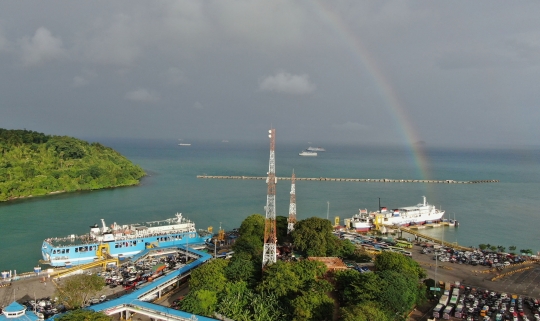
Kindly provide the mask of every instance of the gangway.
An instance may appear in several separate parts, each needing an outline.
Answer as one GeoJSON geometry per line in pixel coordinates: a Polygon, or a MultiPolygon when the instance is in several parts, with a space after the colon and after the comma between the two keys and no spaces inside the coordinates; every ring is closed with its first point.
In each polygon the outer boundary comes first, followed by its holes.
{"type": "Polygon", "coordinates": [[[444,246],[456,249],[462,251],[473,251],[473,249],[471,248],[459,245],[456,243],[447,242],[431,236],[429,236],[425,234],[419,233],[418,231],[414,230],[401,226],[396,226],[394,225],[390,226],[386,225],[387,228],[390,228],[395,229],[399,231],[414,235],[416,239],[420,238],[432,241],[432,242],[440,244],[444,246]]]}
{"type": "Polygon", "coordinates": [[[110,264],[113,263],[117,265],[118,265],[118,259],[116,258],[111,258],[107,259],[103,259],[85,264],[79,265],[69,268],[56,271],[53,272],[49,274],[52,277],[57,277],[57,278],[69,275],[74,273],[79,270],[83,271],[89,269],[100,266],[104,269],[110,264]]]}

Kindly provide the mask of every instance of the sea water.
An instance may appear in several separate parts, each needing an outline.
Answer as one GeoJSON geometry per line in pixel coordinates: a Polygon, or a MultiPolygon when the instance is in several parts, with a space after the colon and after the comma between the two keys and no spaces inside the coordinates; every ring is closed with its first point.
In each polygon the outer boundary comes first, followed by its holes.
{"type": "MultiPolygon", "coordinates": [[[[423,152],[424,162],[420,165],[418,156],[410,148],[332,145],[325,145],[327,152],[320,152],[317,157],[302,157],[297,154],[308,146],[304,144],[282,143],[277,141],[275,152],[277,177],[290,177],[294,170],[297,177],[424,179],[465,181],[496,179],[500,183],[472,184],[342,182],[320,181],[296,181],[297,216],[299,220],[311,217],[329,218],[333,223],[335,216],[339,217],[341,224],[361,209],[378,210],[379,202],[390,209],[422,203],[422,196],[426,196],[428,202],[446,211],[446,218],[456,218],[460,223],[459,227],[424,229],[420,233],[428,234],[467,246],[477,246],[482,243],[507,247],[513,245],[520,249],[540,250],[538,233],[540,200],[540,148],[502,149],[444,149],[426,148],[423,152]]],[[[0,203],[0,270],[16,270],[20,273],[31,271],[41,257],[41,243],[46,238],[88,233],[90,226],[104,219],[106,224],[127,224],[165,219],[179,212],[196,223],[197,228],[232,229],[239,226],[244,218],[254,213],[265,214],[267,186],[265,180],[199,179],[197,175],[267,176],[269,156],[269,142],[256,144],[193,142],[192,146],[179,146],[175,140],[150,141],[100,140],[106,145],[112,147],[143,168],[147,174],[139,186],[60,194],[0,203]]],[[[276,187],[276,215],[288,216],[290,193],[290,181],[279,180],[276,187]]]]}

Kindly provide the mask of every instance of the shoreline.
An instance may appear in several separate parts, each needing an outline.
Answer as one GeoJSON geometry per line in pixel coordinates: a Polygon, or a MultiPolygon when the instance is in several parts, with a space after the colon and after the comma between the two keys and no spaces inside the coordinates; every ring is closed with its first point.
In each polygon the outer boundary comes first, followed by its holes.
{"type": "Polygon", "coordinates": [[[98,191],[102,190],[118,188],[123,187],[130,187],[142,185],[140,179],[136,184],[126,185],[118,185],[93,189],[81,189],[72,191],[68,191],[64,190],[50,192],[42,195],[31,195],[15,197],[11,197],[6,200],[0,202],[8,202],[12,201],[23,200],[31,198],[46,197],[51,195],[55,195],[67,193],[85,192],[98,191]]]}

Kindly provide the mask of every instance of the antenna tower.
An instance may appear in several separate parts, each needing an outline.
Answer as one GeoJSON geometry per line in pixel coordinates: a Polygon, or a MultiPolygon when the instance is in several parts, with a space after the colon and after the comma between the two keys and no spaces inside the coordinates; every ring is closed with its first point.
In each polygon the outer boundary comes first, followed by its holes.
{"type": "Polygon", "coordinates": [[[290,201],[289,212],[287,233],[290,234],[294,229],[294,225],[296,222],[296,205],[295,184],[295,176],[294,171],[293,171],[291,179],[291,184],[290,201]]]}
{"type": "Polygon", "coordinates": [[[267,203],[265,207],[266,214],[264,236],[264,243],[262,264],[263,268],[267,265],[273,264],[277,261],[276,252],[277,252],[276,247],[277,240],[276,231],[276,218],[275,205],[276,187],[277,179],[275,175],[275,129],[269,129],[270,147],[269,168],[267,180],[267,203]]]}

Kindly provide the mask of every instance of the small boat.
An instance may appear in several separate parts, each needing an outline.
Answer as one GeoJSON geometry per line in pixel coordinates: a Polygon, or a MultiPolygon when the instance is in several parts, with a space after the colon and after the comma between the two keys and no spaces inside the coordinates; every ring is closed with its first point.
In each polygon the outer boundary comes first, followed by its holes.
{"type": "Polygon", "coordinates": [[[317,152],[314,152],[305,150],[301,152],[300,151],[299,156],[316,156],[318,155],[317,152]]]}
{"type": "Polygon", "coordinates": [[[310,147],[312,146],[308,147],[306,150],[308,151],[315,152],[325,152],[325,149],[321,147],[310,147]]]}
{"type": "Polygon", "coordinates": [[[180,143],[177,145],[182,146],[191,146],[191,143],[180,143]]]}

